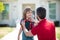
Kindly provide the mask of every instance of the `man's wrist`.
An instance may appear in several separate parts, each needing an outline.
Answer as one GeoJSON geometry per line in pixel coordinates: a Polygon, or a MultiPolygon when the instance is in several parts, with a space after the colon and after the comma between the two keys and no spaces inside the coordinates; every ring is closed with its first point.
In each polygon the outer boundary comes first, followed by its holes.
{"type": "Polygon", "coordinates": [[[28,31],[24,25],[23,29],[25,32],[29,32],[28,31]]]}

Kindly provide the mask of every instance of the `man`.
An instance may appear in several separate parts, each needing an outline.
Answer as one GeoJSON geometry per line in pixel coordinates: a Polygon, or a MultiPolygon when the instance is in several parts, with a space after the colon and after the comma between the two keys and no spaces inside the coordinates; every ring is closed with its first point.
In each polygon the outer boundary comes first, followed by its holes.
{"type": "Polygon", "coordinates": [[[22,22],[23,28],[25,35],[30,37],[31,36],[37,35],[38,36],[38,40],[56,40],[55,31],[55,26],[53,22],[48,20],[44,17],[46,17],[46,9],[42,7],[38,7],[40,8],[37,8],[37,16],[39,17],[37,17],[39,21],[38,25],[31,30],[30,31],[26,31],[25,25],[24,21],[22,22]]]}

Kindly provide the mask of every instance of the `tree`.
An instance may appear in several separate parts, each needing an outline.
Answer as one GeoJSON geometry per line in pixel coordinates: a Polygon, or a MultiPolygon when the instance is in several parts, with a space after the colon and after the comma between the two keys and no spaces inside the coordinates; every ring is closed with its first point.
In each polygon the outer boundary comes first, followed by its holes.
{"type": "Polygon", "coordinates": [[[0,2],[0,13],[3,12],[4,8],[3,2],[0,2]]]}

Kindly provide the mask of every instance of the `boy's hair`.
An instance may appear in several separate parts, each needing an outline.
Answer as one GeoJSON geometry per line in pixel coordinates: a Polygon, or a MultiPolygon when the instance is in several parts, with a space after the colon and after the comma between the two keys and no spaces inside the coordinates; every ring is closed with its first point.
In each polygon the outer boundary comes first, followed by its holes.
{"type": "Polygon", "coordinates": [[[27,12],[32,11],[30,8],[26,8],[23,12],[23,18],[26,19],[26,16],[27,12]]]}
{"type": "Polygon", "coordinates": [[[37,14],[40,19],[44,19],[46,16],[46,9],[42,7],[38,7],[40,8],[37,8],[37,14]]]}

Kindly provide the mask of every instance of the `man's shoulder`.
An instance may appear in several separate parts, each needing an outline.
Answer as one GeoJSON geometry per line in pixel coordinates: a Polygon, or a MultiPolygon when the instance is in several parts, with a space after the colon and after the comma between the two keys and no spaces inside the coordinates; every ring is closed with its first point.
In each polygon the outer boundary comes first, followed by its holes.
{"type": "Polygon", "coordinates": [[[53,21],[49,20],[47,20],[47,24],[52,27],[52,26],[55,27],[55,25],[53,21]]]}
{"type": "Polygon", "coordinates": [[[54,21],[48,20],[47,21],[48,23],[53,24],[54,24],[54,21]]]}

